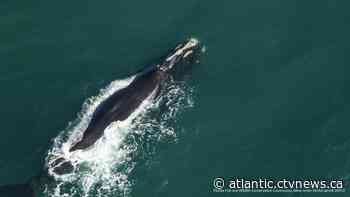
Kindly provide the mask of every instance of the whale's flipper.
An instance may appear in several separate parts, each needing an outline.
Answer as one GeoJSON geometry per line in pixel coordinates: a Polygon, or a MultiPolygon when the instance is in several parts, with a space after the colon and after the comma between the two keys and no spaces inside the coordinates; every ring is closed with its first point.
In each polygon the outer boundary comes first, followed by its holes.
{"type": "Polygon", "coordinates": [[[8,185],[0,186],[0,196],[3,197],[35,197],[34,194],[34,192],[30,184],[14,184],[12,185],[8,185]]]}

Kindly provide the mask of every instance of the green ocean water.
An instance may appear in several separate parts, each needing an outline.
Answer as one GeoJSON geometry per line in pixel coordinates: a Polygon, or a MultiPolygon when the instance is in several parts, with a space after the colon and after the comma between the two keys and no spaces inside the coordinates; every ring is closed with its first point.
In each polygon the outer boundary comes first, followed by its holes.
{"type": "Polygon", "coordinates": [[[323,0],[295,1],[268,0],[206,1],[191,0],[165,1],[36,1],[26,2],[2,0],[0,4],[0,119],[1,123],[0,150],[0,185],[22,183],[41,173],[47,152],[52,145],[52,140],[76,118],[85,100],[95,95],[111,81],[127,77],[167,51],[179,42],[189,37],[197,37],[205,47],[206,51],[201,58],[201,62],[192,72],[188,83],[194,90],[193,96],[194,106],[177,116],[182,129],[177,131],[177,139],[168,143],[154,144],[155,154],[138,163],[129,178],[134,182],[129,196],[333,196],[349,196],[349,191],[338,193],[223,193],[212,192],[214,177],[255,179],[260,177],[275,179],[339,179],[347,183],[350,179],[350,124],[349,80],[350,22],[349,2],[344,0],[328,1],[323,0]]]}

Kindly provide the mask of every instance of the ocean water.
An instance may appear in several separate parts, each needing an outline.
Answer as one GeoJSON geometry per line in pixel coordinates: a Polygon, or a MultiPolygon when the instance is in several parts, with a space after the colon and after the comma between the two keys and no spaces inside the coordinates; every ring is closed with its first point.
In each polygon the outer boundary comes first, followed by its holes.
{"type": "Polygon", "coordinates": [[[149,1],[40,1],[25,2],[2,0],[0,4],[0,119],[1,123],[0,150],[0,185],[24,183],[32,177],[40,175],[47,164],[48,158],[83,127],[95,106],[112,91],[126,84],[136,71],[163,55],[180,41],[190,37],[199,39],[205,49],[199,64],[195,66],[185,83],[174,83],[163,97],[166,108],[165,112],[158,113],[159,103],[151,103],[141,109],[134,123],[116,124],[108,129],[105,140],[92,152],[73,157],[82,162],[80,172],[70,177],[63,177],[63,185],[50,184],[44,196],[175,196],[282,196],[290,197],[309,196],[349,196],[349,189],[339,193],[224,193],[212,191],[214,177],[255,179],[260,177],[275,179],[341,179],[346,183],[350,181],[350,129],[349,80],[350,22],[349,2],[344,0],[330,1],[322,0],[296,1],[266,0],[211,1],[207,0],[149,1]]]}

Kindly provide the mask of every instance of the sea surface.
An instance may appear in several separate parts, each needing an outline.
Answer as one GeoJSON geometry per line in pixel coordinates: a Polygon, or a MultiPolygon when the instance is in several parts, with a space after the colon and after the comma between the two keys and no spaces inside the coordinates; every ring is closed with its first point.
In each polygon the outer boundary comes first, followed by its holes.
{"type": "Polygon", "coordinates": [[[234,196],[281,196],[289,197],[350,196],[350,162],[350,2],[345,0],[249,0],[221,1],[203,0],[151,1],[119,0],[94,1],[90,0],[31,1],[1,0],[0,8],[0,185],[24,183],[42,174],[46,167],[49,156],[62,150],[62,146],[85,127],[95,106],[111,93],[126,84],[134,74],[144,66],[156,60],[180,42],[191,37],[197,38],[202,44],[202,56],[185,82],[175,83],[162,98],[167,101],[163,113],[157,113],[159,103],[140,109],[136,121],[110,126],[103,141],[92,151],[74,158],[83,162],[80,171],[53,184],[42,180],[38,182],[45,190],[41,196],[130,196],[134,197],[171,196],[175,197],[234,196]],[[343,180],[346,186],[345,192],[331,193],[238,193],[213,191],[213,180],[217,177],[255,179],[261,178],[272,179],[311,180],[343,180]]]}

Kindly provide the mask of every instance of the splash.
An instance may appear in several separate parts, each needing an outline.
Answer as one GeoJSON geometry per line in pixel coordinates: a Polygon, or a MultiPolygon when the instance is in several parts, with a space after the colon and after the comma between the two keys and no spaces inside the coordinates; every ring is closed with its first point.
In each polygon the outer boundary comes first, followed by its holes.
{"type": "MultiPolygon", "coordinates": [[[[92,117],[93,113],[99,104],[115,92],[129,85],[135,76],[126,79],[114,81],[108,86],[100,91],[98,96],[89,98],[83,105],[82,111],[78,114],[78,118],[69,124],[67,128],[58,135],[54,140],[53,146],[48,153],[46,160],[46,165],[48,169],[48,173],[55,178],[55,183],[46,185],[45,192],[46,196],[56,197],[61,196],[129,196],[132,188],[132,181],[129,176],[137,162],[136,153],[142,152],[141,143],[151,143],[150,146],[165,139],[169,139],[176,140],[176,133],[173,125],[177,115],[182,110],[193,106],[192,94],[193,90],[184,83],[171,81],[163,88],[159,97],[155,99],[152,93],[131,116],[124,121],[118,121],[111,124],[105,129],[104,136],[97,141],[92,147],[84,151],[80,150],[69,153],[69,149],[76,141],[80,140],[92,117]],[[62,157],[72,162],[74,169],[70,174],[58,175],[53,171],[52,164],[55,160],[62,157]]],[[[146,151],[145,155],[151,155],[152,151],[146,151]]]]}

